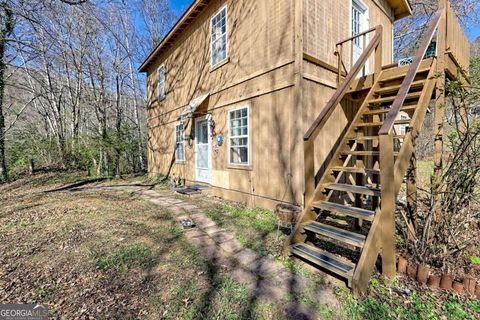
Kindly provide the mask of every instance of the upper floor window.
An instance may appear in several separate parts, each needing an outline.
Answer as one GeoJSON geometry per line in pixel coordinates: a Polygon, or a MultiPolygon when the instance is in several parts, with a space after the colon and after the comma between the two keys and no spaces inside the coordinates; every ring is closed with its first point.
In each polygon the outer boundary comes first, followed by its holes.
{"type": "Polygon", "coordinates": [[[212,67],[213,67],[223,62],[229,57],[227,52],[228,48],[227,27],[227,8],[225,5],[211,20],[211,63],[212,67]]]}
{"type": "Polygon", "coordinates": [[[249,130],[248,107],[243,107],[243,108],[230,111],[229,114],[229,160],[231,164],[236,164],[249,165],[249,130]]]}
{"type": "Polygon", "coordinates": [[[158,100],[163,100],[165,97],[165,66],[160,66],[157,71],[158,77],[157,87],[158,93],[158,100]]]}
{"type": "Polygon", "coordinates": [[[175,156],[175,160],[178,161],[184,161],[185,159],[185,154],[184,133],[184,125],[181,123],[176,125],[176,135],[175,156]]]}

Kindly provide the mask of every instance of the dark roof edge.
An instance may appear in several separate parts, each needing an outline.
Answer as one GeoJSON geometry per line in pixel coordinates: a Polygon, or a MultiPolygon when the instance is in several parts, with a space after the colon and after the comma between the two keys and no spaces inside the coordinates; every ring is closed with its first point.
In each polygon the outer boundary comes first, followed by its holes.
{"type": "MultiPolygon", "coordinates": [[[[185,25],[184,29],[192,22],[187,20],[196,18],[195,14],[201,13],[206,7],[209,4],[210,0],[195,0],[176,23],[162,40],[148,56],[138,69],[139,72],[146,72],[149,66],[152,62],[157,54],[163,49],[164,49],[170,40],[175,41],[174,36],[181,27],[185,25]]],[[[412,8],[409,0],[402,0],[406,4],[406,8],[399,14],[395,16],[395,20],[397,20],[412,14],[412,8]]],[[[386,0],[389,2],[392,0],[386,0]]]]}
{"type": "Polygon", "coordinates": [[[195,0],[183,14],[167,34],[162,40],[148,56],[144,61],[139,68],[138,67],[139,72],[146,72],[149,65],[160,50],[160,49],[164,47],[167,42],[171,39],[173,35],[181,26],[185,24],[188,19],[192,16],[192,14],[201,12],[207,6],[210,1],[208,0],[195,0]],[[197,11],[198,8],[203,6],[200,11],[197,11]]]}

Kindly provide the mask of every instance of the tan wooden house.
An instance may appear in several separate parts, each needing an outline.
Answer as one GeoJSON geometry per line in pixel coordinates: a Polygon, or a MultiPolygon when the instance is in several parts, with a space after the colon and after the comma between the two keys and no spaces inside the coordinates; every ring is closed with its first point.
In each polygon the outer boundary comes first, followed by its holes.
{"type": "Polygon", "coordinates": [[[411,14],[408,0],[196,0],[140,67],[140,72],[147,72],[148,98],[148,167],[150,175],[169,174],[185,180],[187,184],[202,183],[210,185],[213,195],[271,209],[279,203],[296,204],[304,208],[291,241],[291,252],[306,261],[342,277],[358,291],[365,288],[377,258],[381,253],[384,274],[392,276],[395,270],[394,243],[394,212],[395,200],[414,152],[413,141],[421,127],[431,99],[442,102],[444,98],[440,80],[433,77],[436,72],[444,72],[446,77],[457,78],[461,66],[467,68],[469,59],[469,44],[446,0],[441,0],[438,12],[433,18],[415,57],[404,67],[393,63],[393,22],[411,14]],[[352,247],[357,261],[341,259],[318,246],[319,238],[352,247]],[[325,222],[322,215],[344,216],[347,224],[340,226],[325,222]],[[437,53],[424,60],[426,49],[437,34],[437,53]],[[381,180],[393,183],[380,185],[381,180]]]}

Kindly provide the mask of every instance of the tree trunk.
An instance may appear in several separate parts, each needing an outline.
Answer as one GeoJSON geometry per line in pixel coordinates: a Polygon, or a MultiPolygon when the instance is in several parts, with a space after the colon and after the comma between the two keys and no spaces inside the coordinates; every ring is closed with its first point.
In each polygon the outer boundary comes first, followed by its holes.
{"type": "Polygon", "coordinates": [[[0,12],[6,16],[1,20],[4,24],[0,26],[0,97],[0,183],[6,182],[8,178],[7,172],[5,150],[5,120],[3,106],[4,102],[5,80],[5,73],[6,67],[5,60],[7,36],[13,31],[14,24],[13,15],[12,9],[6,1],[2,1],[0,4],[0,12]]]}
{"type": "Polygon", "coordinates": [[[120,178],[120,158],[121,148],[119,144],[120,144],[121,138],[121,128],[122,122],[121,124],[122,118],[121,104],[120,81],[118,74],[116,77],[116,133],[117,137],[115,147],[115,176],[116,178],[120,178]]]}

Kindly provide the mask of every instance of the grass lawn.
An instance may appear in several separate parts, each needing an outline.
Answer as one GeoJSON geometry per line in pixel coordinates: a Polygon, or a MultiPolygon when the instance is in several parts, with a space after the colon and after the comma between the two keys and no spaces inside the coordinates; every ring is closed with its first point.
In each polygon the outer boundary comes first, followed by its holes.
{"type": "MultiPolygon", "coordinates": [[[[263,304],[250,297],[248,290],[201,256],[196,248],[186,241],[180,228],[175,224],[169,211],[141,199],[135,194],[107,191],[83,192],[44,192],[84,179],[76,174],[43,174],[0,186],[0,303],[48,303],[53,318],[70,319],[286,319],[281,310],[285,302],[274,304],[263,304]]],[[[291,298],[317,310],[322,319],[474,319],[480,318],[480,306],[478,301],[441,294],[432,294],[415,288],[406,291],[403,283],[386,284],[373,280],[369,296],[357,300],[345,289],[335,288],[341,302],[341,307],[318,305],[308,292],[317,285],[324,285],[324,278],[309,271],[294,261],[280,256],[280,250],[287,236],[277,233],[274,214],[260,209],[247,209],[240,205],[215,200],[191,198],[191,201],[205,209],[206,213],[222,227],[231,231],[246,246],[261,254],[281,261],[293,270],[307,275],[311,282],[305,291],[291,298]]],[[[113,184],[123,184],[130,181],[112,181],[113,184]]]]}
{"type": "Polygon", "coordinates": [[[182,230],[174,223],[169,212],[129,194],[108,192],[43,192],[69,182],[76,182],[82,178],[74,175],[42,175],[29,180],[22,180],[0,187],[0,303],[48,303],[52,317],[64,319],[84,318],[101,319],[276,319],[273,315],[274,306],[259,304],[249,298],[248,289],[226,276],[198,254],[197,250],[183,238],[182,230]]]}

